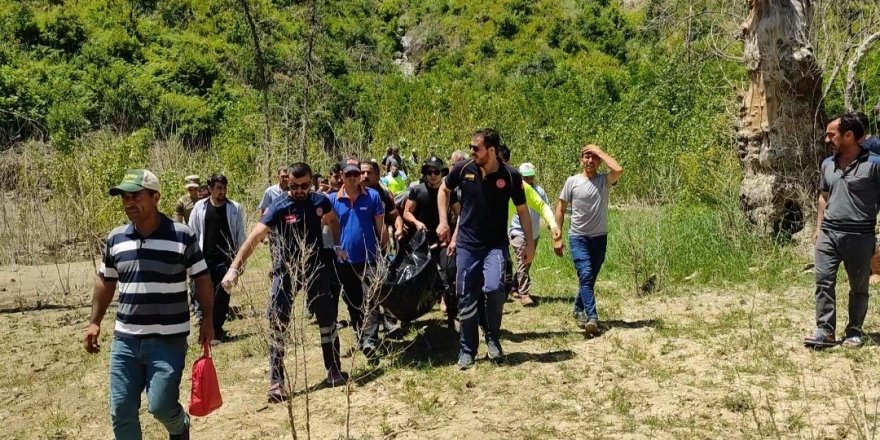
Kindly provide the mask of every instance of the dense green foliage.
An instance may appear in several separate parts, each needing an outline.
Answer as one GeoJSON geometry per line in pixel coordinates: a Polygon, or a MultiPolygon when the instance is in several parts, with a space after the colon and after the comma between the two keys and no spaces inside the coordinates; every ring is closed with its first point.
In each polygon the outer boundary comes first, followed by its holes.
{"type": "MultiPolygon", "coordinates": [[[[514,161],[536,161],[547,185],[555,191],[576,168],[572,154],[583,142],[599,142],[626,164],[629,176],[620,183],[619,197],[656,201],[676,199],[717,202],[737,177],[729,113],[735,91],[727,80],[741,81],[741,67],[729,61],[691,59],[700,49],[699,36],[648,24],[661,11],[659,0],[633,8],[609,0],[472,2],[460,0],[409,1],[405,0],[355,1],[320,0],[315,45],[316,83],[311,91],[316,104],[310,108],[308,140],[312,159],[324,163],[338,152],[359,151],[377,157],[389,144],[447,156],[453,149],[465,147],[470,131],[482,126],[498,127],[514,151],[514,161]],[[404,76],[394,62],[405,54],[415,75],[404,76]],[[722,180],[706,180],[705,175],[722,175],[722,180]],[[688,37],[688,51],[680,46],[688,37]]],[[[82,142],[85,133],[101,130],[125,136],[145,127],[159,140],[178,139],[189,149],[202,148],[219,157],[216,167],[236,176],[254,172],[254,162],[262,157],[258,77],[251,36],[239,2],[231,0],[99,0],[86,2],[0,1],[0,38],[7,42],[0,51],[0,131],[6,144],[30,138],[47,139],[62,152],[90,147],[82,142]]],[[[305,44],[309,29],[307,4],[287,1],[249,1],[258,25],[270,86],[273,148],[276,158],[292,150],[298,158],[297,137],[304,77],[305,44]]]]}
{"type": "MultiPolygon", "coordinates": [[[[701,280],[752,268],[770,242],[751,236],[736,208],[740,172],[734,138],[737,92],[746,87],[740,42],[731,37],[745,16],[746,3],[736,0],[578,0],[424,0],[317,0],[312,81],[305,76],[311,2],[287,0],[246,0],[257,25],[265,66],[271,130],[271,160],[264,149],[260,82],[253,38],[240,0],[0,0],[0,143],[1,147],[18,146],[32,169],[19,173],[18,185],[51,189],[57,200],[72,199],[82,204],[74,220],[99,235],[122,217],[104,191],[129,167],[151,166],[172,189],[188,173],[224,172],[231,178],[231,197],[253,205],[274,166],[305,156],[322,171],[336,155],[352,152],[376,158],[391,144],[424,157],[431,152],[447,158],[452,150],[466,148],[470,132],[485,125],[497,128],[513,150],[513,162],[532,161],[539,167],[539,182],[553,195],[577,168],[574,152],[584,143],[599,143],[622,163],[627,172],[612,195],[616,204],[662,204],[661,214],[630,217],[627,210],[616,216],[620,247],[612,249],[608,272],[626,278],[653,272],[678,280],[716,254],[729,256],[702,271],[701,280]],[[300,120],[308,120],[305,152],[300,147],[300,120]],[[311,105],[302,105],[307,90],[311,105]]],[[[858,101],[867,109],[871,90],[880,89],[875,52],[863,60],[858,101]]],[[[825,23],[824,32],[855,32],[865,25],[849,5],[822,9],[848,19],[825,23]]],[[[841,109],[842,74],[836,77],[824,102],[830,113],[841,109]]],[[[169,212],[176,196],[169,190],[161,206],[169,212]]],[[[818,47],[832,54],[839,46],[818,47]]]]}

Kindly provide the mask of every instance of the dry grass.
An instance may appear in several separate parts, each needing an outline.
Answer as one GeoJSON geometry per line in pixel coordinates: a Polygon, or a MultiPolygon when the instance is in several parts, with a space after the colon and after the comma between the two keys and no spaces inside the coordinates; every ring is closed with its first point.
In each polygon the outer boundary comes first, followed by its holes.
{"type": "MultiPolygon", "coordinates": [[[[627,286],[599,283],[599,310],[610,329],[600,338],[585,340],[569,318],[575,279],[567,268],[557,269],[547,247],[535,266],[540,306],[526,309],[512,302],[505,307],[503,342],[508,361],[498,366],[481,358],[474,369],[460,373],[454,366],[457,349],[456,335],[444,328],[437,310],[411,326],[407,335],[387,342],[395,355],[385,358],[377,371],[367,367],[360,353],[348,351],[354,343],[350,328],[341,331],[344,362],[353,372],[350,427],[352,438],[463,438],[480,432],[483,438],[875,438],[880,397],[880,351],[872,344],[860,350],[807,351],[799,341],[810,329],[812,314],[810,275],[791,280],[795,287],[767,292],[745,285],[722,289],[669,287],[655,296],[636,298],[627,286]]],[[[83,352],[80,340],[88,312],[88,289],[76,288],[70,308],[0,313],[0,347],[5,355],[0,380],[0,438],[110,438],[108,399],[108,352],[92,357],[83,352]]],[[[257,331],[269,289],[262,261],[252,265],[244,280],[247,288],[267,295],[234,296],[233,302],[257,313],[229,323],[235,340],[214,350],[226,403],[216,414],[193,421],[194,438],[255,439],[290,436],[285,406],[264,404],[268,383],[265,344],[257,331]]],[[[346,395],[344,388],[319,388],[322,368],[316,327],[308,324],[305,337],[312,439],[345,437],[346,395]]],[[[146,438],[164,438],[162,428],[143,410],[146,438]]],[[[303,394],[294,402],[295,416],[304,421],[303,394]]],[[[113,310],[104,324],[104,347],[108,347],[113,310]]],[[[188,400],[189,382],[185,379],[181,386],[183,403],[188,400]]],[[[869,314],[867,330],[874,333],[877,321],[869,314]]],[[[197,347],[191,347],[188,364],[197,359],[197,347]]],[[[2,285],[12,273],[6,267],[0,275],[2,285]]]]}

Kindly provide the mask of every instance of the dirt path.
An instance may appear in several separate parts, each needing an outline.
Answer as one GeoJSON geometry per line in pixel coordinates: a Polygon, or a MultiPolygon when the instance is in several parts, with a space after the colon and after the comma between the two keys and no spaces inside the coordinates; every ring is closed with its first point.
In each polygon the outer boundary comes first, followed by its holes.
{"type": "MultiPolygon", "coordinates": [[[[442,327],[438,310],[416,323],[406,336],[389,342],[394,354],[384,359],[378,371],[369,370],[359,354],[344,357],[345,366],[356,376],[351,386],[350,436],[371,439],[467,438],[478,434],[483,439],[533,438],[870,438],[876,425],[880,388],[880,352],[875,345],[856,350],[807,351],[799,341],[808,332],[812,312],[809,286],[778,292],[758,292],[747,288],[670,290],[649,298],[636,298],[610,284],[600,284],[600,310],[610,329],[599,338],[584,340],[570,317],[571,274],[545,270],[536,282],[544,296],[538,307],[526,309],[510,302],[505,309],[503,342],[508,361],[495,366],[484,359],[484,345],[476,367],[464,373],[455,369],[456,335],[442,327]]],[[[0,313],[1,348],[6,358],[0,371],[0,438],[102,439],[111,437],[107,401],[108,337],[99,356],[87,356],[79,346],[88,308],[0,313]]],[[[229,326],[236,339],[215,349],[224,395],[224,407],[211,416],[194,420],[193,438],[218,439],[290,438],[286,408],[264,403],[267,367],[263,339],[259,334],[267,289],[264,272],[255,269],[246,274],[246,286],[234,293],[234,302],[258,315],[232,321],[229,326]]],[[[346,430],[346,389],[316,389],[308,395],[312,439],[344,438],[346,430]]],[[[323,378],[316,328],[308,324],[305,347],[310,387],[323,378]]],[[[142,421],[147,439],[164,438],[162,428],[142,409],[142,421]]],[[[305,394],[293,399],[298,433],[305,435],[305,394]]],[[[350,329],[341,330],[343,351],[353,344],[350,329]]],[[[190,383],[185,380],[181,387],[184,402],[188,401],[190,383]]],[[[870,314],[867,329],[874,333],[879,322],[870,314]]],[[[188,364],[197,359],[196,347],[191,348],[188,364]]],[[[104,326],[105,333],[111,328],[112,309],[104,326]]]]}

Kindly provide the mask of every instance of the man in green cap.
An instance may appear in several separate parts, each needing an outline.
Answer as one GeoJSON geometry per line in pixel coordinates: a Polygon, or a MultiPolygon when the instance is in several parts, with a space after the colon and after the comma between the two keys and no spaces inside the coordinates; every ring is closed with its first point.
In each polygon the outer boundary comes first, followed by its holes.
{"type": "Polygon", "coordinates": [[[180,197],[176,203],[175,210],[174,220],[181,223],[188,223],[190,215],[195,204],[199,200],[198,191],[200,184],[200,177],[197,175],[188,175],[185,178],[187,194],[180,197]]]}
{"type": "Polygon", "coordinates": [[[158,178],[148,170],[128,170],[122,182],[108,191],[111,196],[121,196],[122,206],[131,223],[116,228],[108,235],[94,290],[90,320],[84,338],[84,348],[89,353],[99,353],[101,322],[118,286],[120,292],[110,356],[110,410],[114,434],[117,439],[142,439],[139,413],[141,393],[146,389],[149,412],[167,429],[171,439],[189,439],[190,419],[179,402],[179,388],[184,369],[190,325],[186,287],[187,276],[195,281],[199,302],[206,308],[199,332],[199,343],[206,344],[213,339],[213,291],[210,277],[195,234],[187,225],[173,221],[158,210],[161,187],[158,178]]]}

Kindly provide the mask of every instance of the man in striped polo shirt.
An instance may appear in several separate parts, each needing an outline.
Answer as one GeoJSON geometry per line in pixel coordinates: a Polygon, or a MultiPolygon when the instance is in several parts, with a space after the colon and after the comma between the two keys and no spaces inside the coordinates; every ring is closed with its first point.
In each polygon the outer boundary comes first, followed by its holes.
{"type": "Polygon", "coordinates": [[[203,344],[213,340],[213,292],[211,280],[195,235],[187,225],[173,221],[158,210],[161,186],[156,176],[150,170],[128,170],[121,184],[109,190],[111,196],[121,196],[123,208],[131,223],[117,228],[109,234],[93,295],[90,323],[84,337],[85,351],[96,354],[100,349],[99,340],[101,322],[118,286],[120,293],[110,357],[110,404],[113,429],[116,439],[140,439],[142,435],[139,419],[140,394],[147,389],[148,411],[166,427],[171,439],[189,439],[189,418],[179,402],[179,388],[184,366],[190,324],[186,287],[187,276],[194,280],[198,299],[204,308],[199,340],[203,344]]]}

